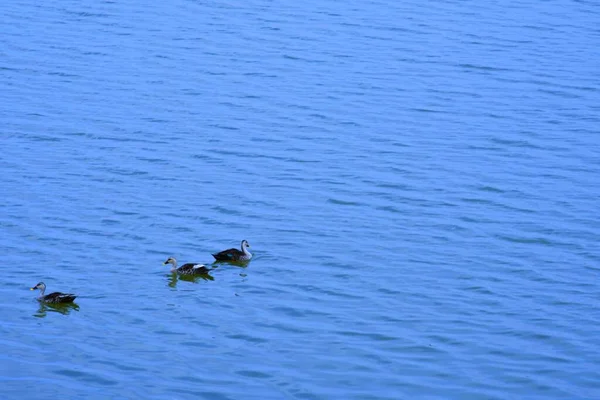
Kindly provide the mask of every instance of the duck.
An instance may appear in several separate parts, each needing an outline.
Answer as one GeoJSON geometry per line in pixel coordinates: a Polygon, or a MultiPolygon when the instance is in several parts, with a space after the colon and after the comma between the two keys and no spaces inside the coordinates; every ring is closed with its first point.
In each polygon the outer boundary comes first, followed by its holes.
{"type": "Polygon", "coordinates": [[[54,292],[47,295],[44,295],[46,289],[46,285],[44,282],[40,282],[29,290],[40,290],[40,296],[37,298],[40,302],[52,304],[63,303],[72,303],[77,296],[73,294],[67,294],[59,292],[54,292]]]}
{"type": "Polygon", "coordinates": [[[172,264],[171,272],[175,272],[181,275],[205,275],[209,273],[210,269],[206,268],[206,266],[202,264],[191,263],[187,263],[178,268],[177,265],[177,261],[174,257],[169,257],[162,265],[172,264]]]}
{"type": "Polygon", "coordinates": [[[248,261],[252,258],[252,254],[247,250],[250,246],[247,240],[241,240],[241,251],[235,248],[228,249],[217,253],[212,254],[214,258],[218,261],[248,261]]]}

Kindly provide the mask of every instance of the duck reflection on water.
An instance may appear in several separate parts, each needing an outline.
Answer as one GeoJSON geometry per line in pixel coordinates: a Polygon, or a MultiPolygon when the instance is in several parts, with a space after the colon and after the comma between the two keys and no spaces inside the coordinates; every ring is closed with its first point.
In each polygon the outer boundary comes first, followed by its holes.
{"type": "Polygon", "coordinates": [[[204,274],[188,275],[181,275],[175,272],[169,273],[168,286],[174,289],[177,285],[178,281],[184,281],[188,282],[197,283],[201,281],[214,281],[214,277],[208,273],[204,274]]]}
{"type": "Polygon", "coordinates": [[[69,315],[72,311],[79,312],[79,305],[75,303],[50,303],[40,302],[39,305],[40,305],[37,311],[34,315],[35,317],[42,318],[46,317],[50,313],[59,313],[65,315],[69,315]]]}

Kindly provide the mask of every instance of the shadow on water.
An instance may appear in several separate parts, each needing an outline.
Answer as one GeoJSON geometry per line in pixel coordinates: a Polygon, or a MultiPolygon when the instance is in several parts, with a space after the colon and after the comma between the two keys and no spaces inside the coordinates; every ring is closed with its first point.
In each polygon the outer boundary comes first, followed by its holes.
{"type": "MultiPolygon", "coordinates": [[[[233,266],[239,268],[243,271],[247,268],[251,260],[247,260],[249,261],[214,261],[212,265],[214,269],[218,268],[223,265],[228,265],[233,266]]],[[[246,278],[247,274],[243,272],[239,272],[241,273],[239,274],[242,278],[246,278]]]]}
{"type": "Polygon", "coordinates": [[[49,313],[59,313],[64,315],[68,315],[72,311],[79,311],[79,306],[75,303],[52,304],[40,302],[39,310],[33,316],[40,318],[44,318],[49,313]]]}
{"type": "Polygon", "coordinates": [[[213,268],[217,268],[220,266],[225,265],[229,265],[241,268],[247,268],[251,260],[247,260],[249,261],[214,261],[212,265],[213,265],[213,268]]]}
{"type": "Polygon", "coordinates": [[[176,273],[170,273],[169,278],[168,286],[174,289],[179,281],[184,281],[188,282],[197,283],[200,281],[214,281],[214,277],[209,274],[187,275],[180,275],[176,273]]]}

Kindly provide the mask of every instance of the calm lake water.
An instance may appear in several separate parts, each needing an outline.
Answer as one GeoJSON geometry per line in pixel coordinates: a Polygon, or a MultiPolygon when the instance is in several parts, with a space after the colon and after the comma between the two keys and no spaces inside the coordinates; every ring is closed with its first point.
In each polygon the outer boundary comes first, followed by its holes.
{"type": "Polygon", "coordinates": [[[3,399],[520,399],[600,399],[600,188],[600,108],[599,3],[582,1],[526,2],[391,1],[225,2],[174,1],[147,5],[106,1],[25,1],[3,2],[0,30],[0,216],[3,277],[0,283],[0,394],[3,399]],[[211,274],[213,279],[177,280],[162,263],[170,255],[182,262],[212,263],[211,253],[238,245],[247,238],[255,256],[246,268],[221,263],[211,274]],[[78,293],[77,306],[65,308],[40,307],[29,287],[43,280],[50,290],[78,293]]]}

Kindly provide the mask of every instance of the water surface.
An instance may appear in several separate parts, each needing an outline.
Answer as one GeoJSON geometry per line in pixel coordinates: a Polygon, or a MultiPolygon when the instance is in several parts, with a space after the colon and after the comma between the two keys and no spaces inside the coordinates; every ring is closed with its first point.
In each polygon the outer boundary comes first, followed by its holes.
{"type": "Polygon", "coordinates": [[[12,2],[3,4],[0,43],[0,192],[0,250],[3,256],[0,323],[0,391],[4,398],[287,399],[600,398],[600,353],[598,176],[600,172],[598,20],[600,9],[595,3],[566,1],[517,3],[333,1],[286,4],[255,0],[235,3],[176,1],[160,6],[83,1],[12,2]],[[210,280],[179,280],[161,263],[172,255],[182,262],[212,263],[211,253],[238,245],[247,238],[255,255],[247,267],[218,264],[210,280]],[[51,290],[78,293],[77,306],[58,309],[37,304],[28,288],[43,279],[51,290]]]}

